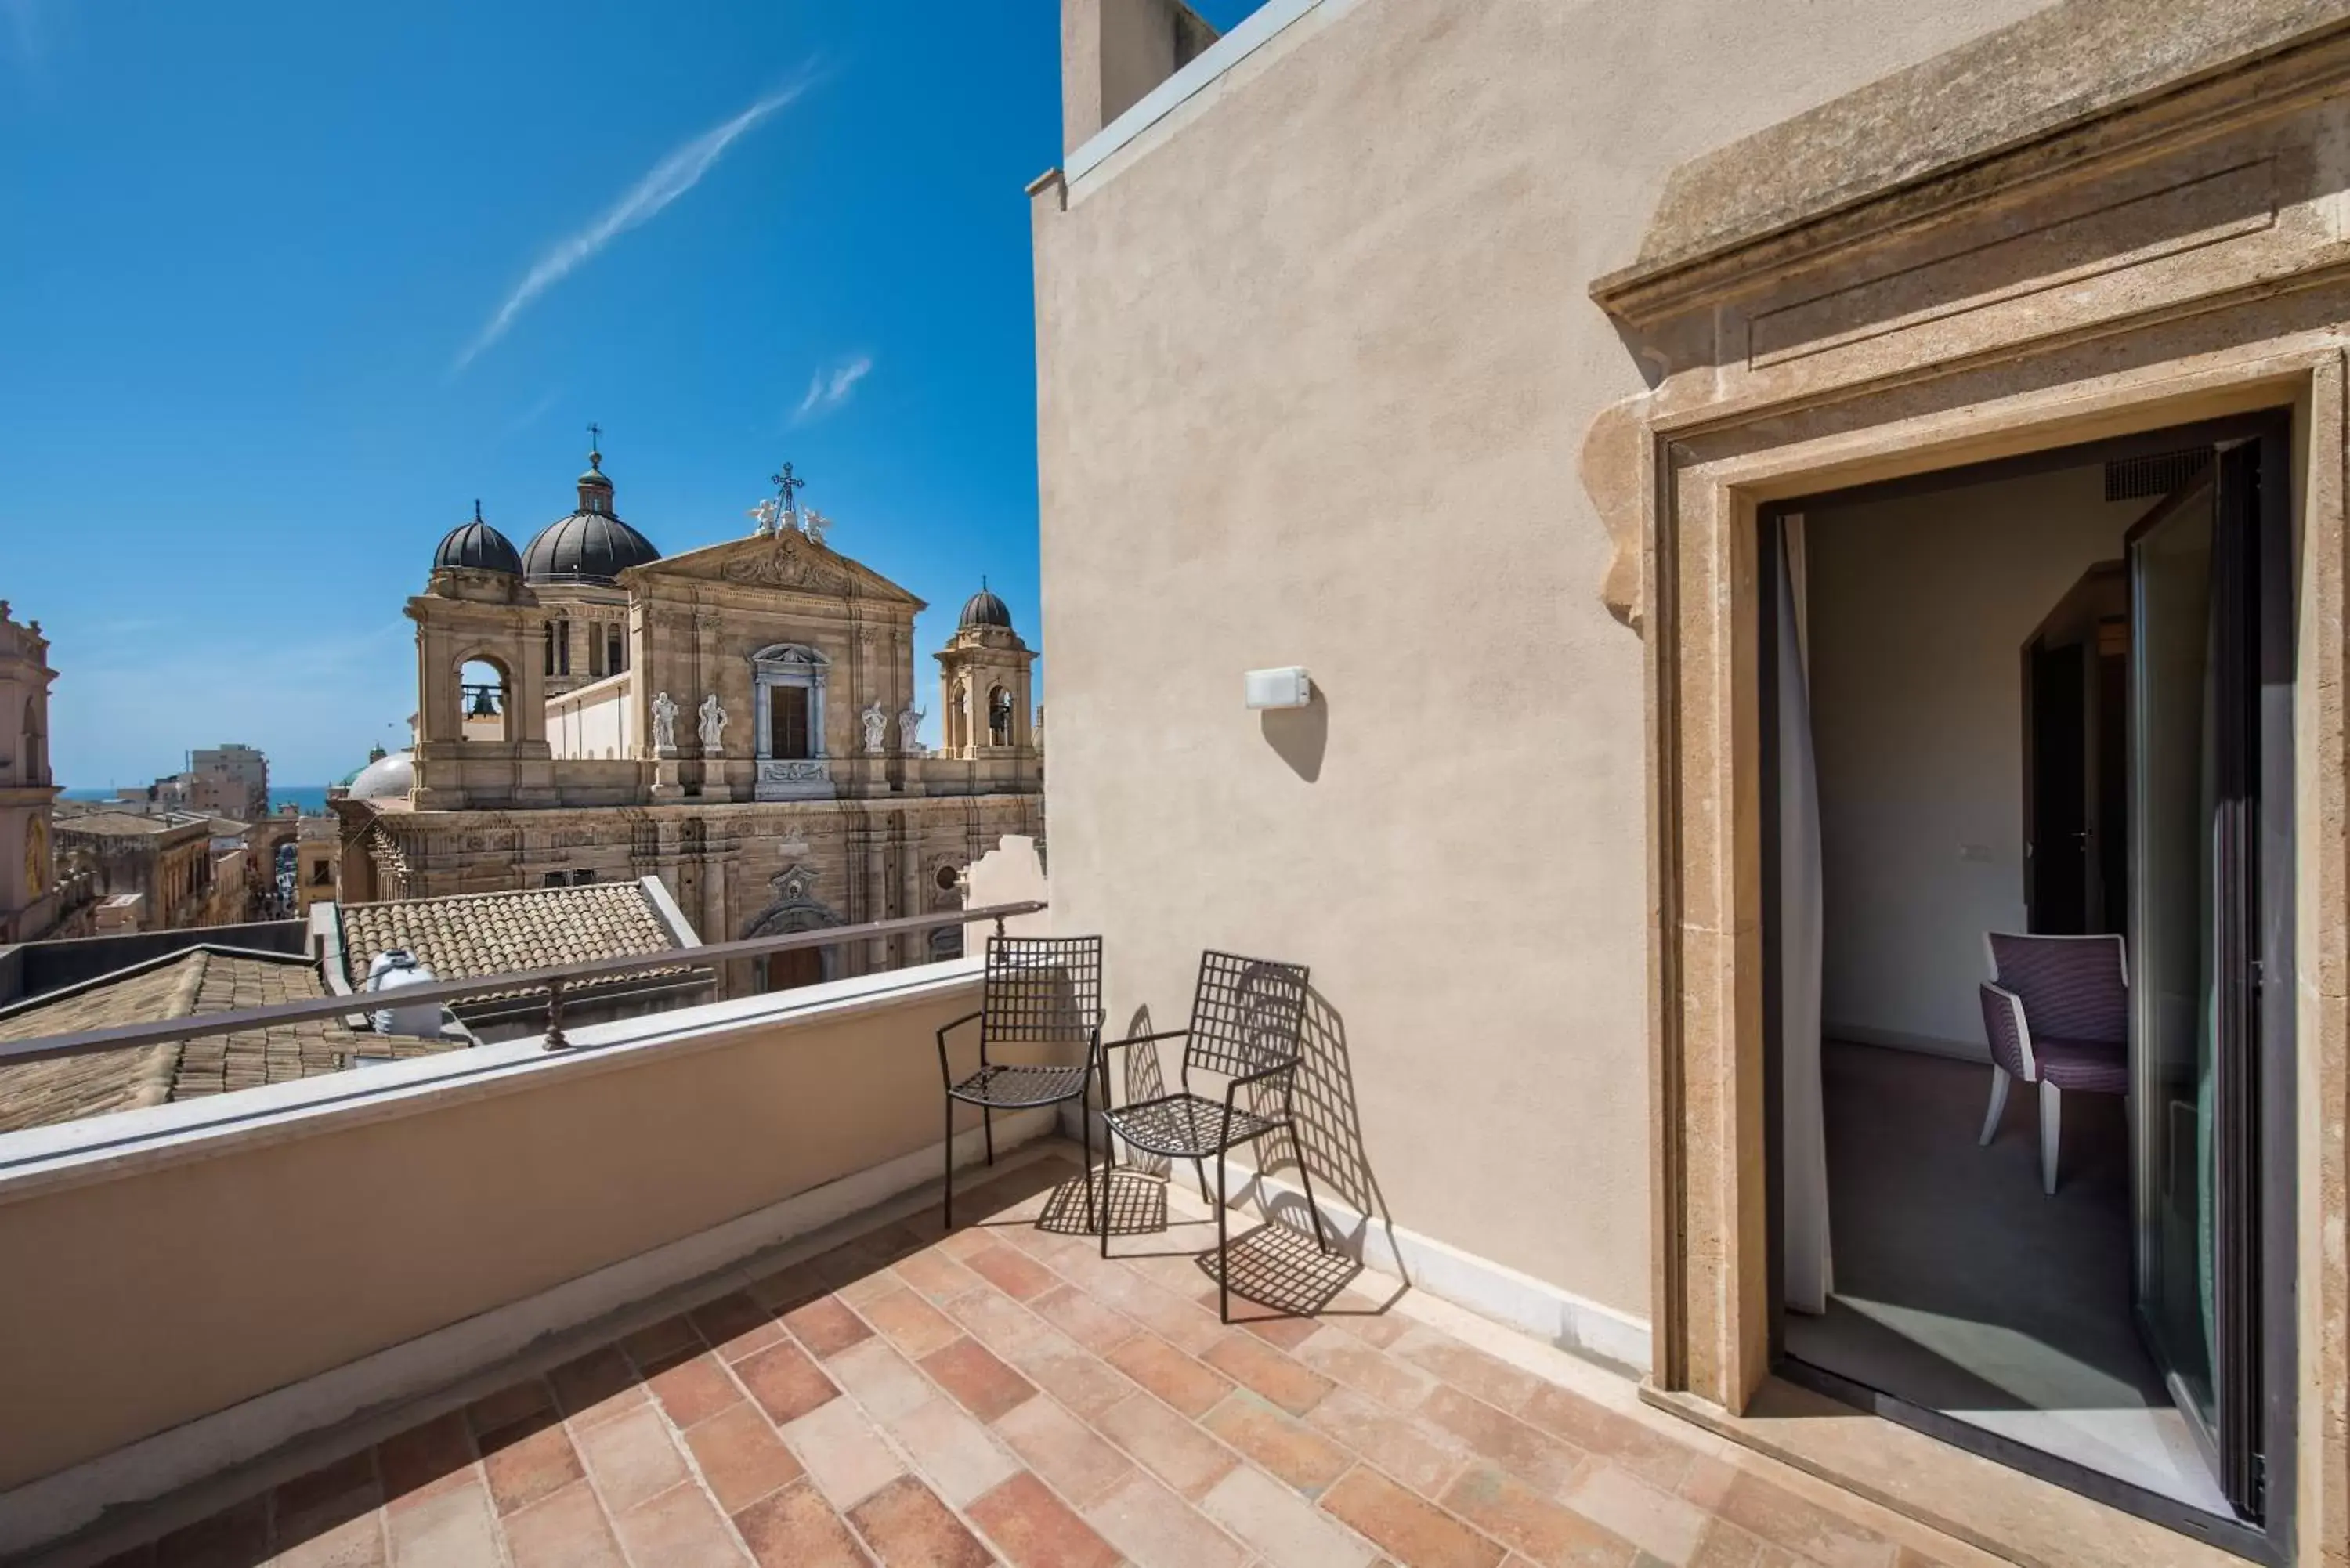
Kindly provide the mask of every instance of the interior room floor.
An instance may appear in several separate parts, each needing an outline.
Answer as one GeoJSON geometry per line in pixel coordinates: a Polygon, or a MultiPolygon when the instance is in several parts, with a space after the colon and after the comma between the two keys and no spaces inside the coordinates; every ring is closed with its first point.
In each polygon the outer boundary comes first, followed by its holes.
{"type": "Polygon", "coordinates": [[[2051,1197],[2040,1189],[2037,1091],[2017,1085],[1991,1146],[1976,1145],[1991,1081],[1988,1065],[1888,1048],[1830,1041],[1823,1050],[1835,1293],[1825,1316],[1786,1314],[1785,1348],[1798,1360],[2204,1510],[2230,1512],[2132,1324],[2127,1133],[2123,1100],[2113,1096],[2066,1095],[2059,1190],[2051,1197]]]}

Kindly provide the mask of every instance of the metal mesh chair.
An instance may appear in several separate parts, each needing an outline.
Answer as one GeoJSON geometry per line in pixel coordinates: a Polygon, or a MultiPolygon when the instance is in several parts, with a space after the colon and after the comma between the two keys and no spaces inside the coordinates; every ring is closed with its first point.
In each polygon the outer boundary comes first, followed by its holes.
{"type": "MultiPolygon", "coordinates": [[[[1230,1323],[1226,1152],[1279,1128],[1294,1130],[1295,1078],[1302,1054],[1308,970],[1303,966],[1208,950],[1202,954],[1188,1026],[1129,1037],[1100,1046],[1107,1143],[1104,1170],[1105,1220],[1101,1231],[1101,1256],[1108,1257],[1107,1190],[1119,1138],[1148,1154],[1192,1159],[1205,1195],[1204,1158],[1212,1155],[1217,1160],[1218,1285],[1220,1316],[1230,1323]],[[1107,1051],[1180,1037],[1186,1041],[1180,1066],[1181,1091],[1113,1107],[1107,1051]],[[1191,1080],[1195,1068],[1226,1080],[1221,1101],[1193,1093],[1191,1080]],[[1253,1105],[1242,1106],[1237,1096],[1250,1087],[1253,1105]]],[[[1300,1145],[1297,1163],[1316,1241],[1326,1256],[1330,1251],[1300,1145]]]]}
{"type": "MultiPolygon", "coordinates": [[[[953,1111],[957,1101],[981,1107],[988,1164],[993,1165],[993,1110],[1039,1107],[1087,1097],[1100,1042],[1103,942],[1100,937],[1037,938],[994,935],[987,940],[981,1008],[937,1030],[938,1054],[946,1098],[944,1224],[951,1230],[953,1111]],[[993,1047],[1006,1044],[1078,1045],[1079,1064],[999,1064],[992,1059],[993,1047]],[[979,1023],[980,1067],[961,1080],[954,1079],[947,1057],[947,1034],[973,1020],[979,1023]]],[[[1093,1218],[1090,1165],[1090,1116],[1079,1116],[1086,1149],[1087,1222],[1093,1218]]]]}

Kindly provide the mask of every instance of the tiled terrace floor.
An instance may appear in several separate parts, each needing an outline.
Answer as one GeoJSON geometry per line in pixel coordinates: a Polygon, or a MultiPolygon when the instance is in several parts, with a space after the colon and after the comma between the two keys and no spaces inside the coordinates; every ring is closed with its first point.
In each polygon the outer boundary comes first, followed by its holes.
{"type": "MultiPolygon", "coordinates": [[[[108,1563],[691,1568],[699,1564],[1017,1564],[1024,1568],[1239,1568],[1250,1564],[1757,1568],[1914,1568],[1987,1558],[1640,1406],[1623,1380],[1358,1276],[1317,1315],[1219,1324],[1213,1282],[1194,1256],[1214,1232],[1181,1198],[1170,1225],[1156,1190],[1121,1193],[1160,1228],[1118,1239],[1106,1264],[1090,1239],[1059,1233],[1076,1167],[1055,1151],[1009,1171],[960,1199],[961,1230],[941,1236],[934,1207],[776,1272],[712,1281],[693,1309],[634,1330],[355,1452],[319,1452],[316,1467],[108,1563]]],[[[1263,1232],[1252,1243],[1284,1288],[1325,1294],[1336,1281],[1263,1232]]]]}

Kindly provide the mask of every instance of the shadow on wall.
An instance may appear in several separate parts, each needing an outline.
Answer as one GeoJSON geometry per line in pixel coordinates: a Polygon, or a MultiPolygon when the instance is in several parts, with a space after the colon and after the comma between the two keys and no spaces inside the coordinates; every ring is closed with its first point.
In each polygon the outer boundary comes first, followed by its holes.
{"type": "Polygon", "coordinates": [[[1328,706],[1321,682],[1314,682],[1310,702],[1304,708],[1267,709],[1259,712],[1263,737],[1284,762],[1305,782],[1315,783],[1321,774],[1328,733],[1328,706]]]}

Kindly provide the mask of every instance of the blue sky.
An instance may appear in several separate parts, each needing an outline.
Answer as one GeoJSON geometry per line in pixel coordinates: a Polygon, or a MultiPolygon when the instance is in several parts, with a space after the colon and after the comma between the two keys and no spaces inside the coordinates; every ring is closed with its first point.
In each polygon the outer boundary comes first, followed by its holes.
{"type": "MultiPolygon", "coordinates": [[[[235,739],[267,750],[276,783],[317,784],[356,767],[371,741],[403,742],[415,681],[404,598],[421,589],[432,546],[473,504],[518,543],[571,506],[589,421],[600,422],[619,511],[671,553],[740,534],[778,462],[793,460],[841,548],[931,601],[916,631],[927,655],[983,572],[1032,639],[1037,626],[1033,327],[1026,181],[1059,161],[1056,1],[628,5],[529,0],[374,7],[294,3],[0,0],[0,595],[54,639],[53,757],[64,784],[133,784],[177,768],[185,749],[235,739]]],[[[1199,7],[1228,27],[1254,0],[1199,7]]]]}

